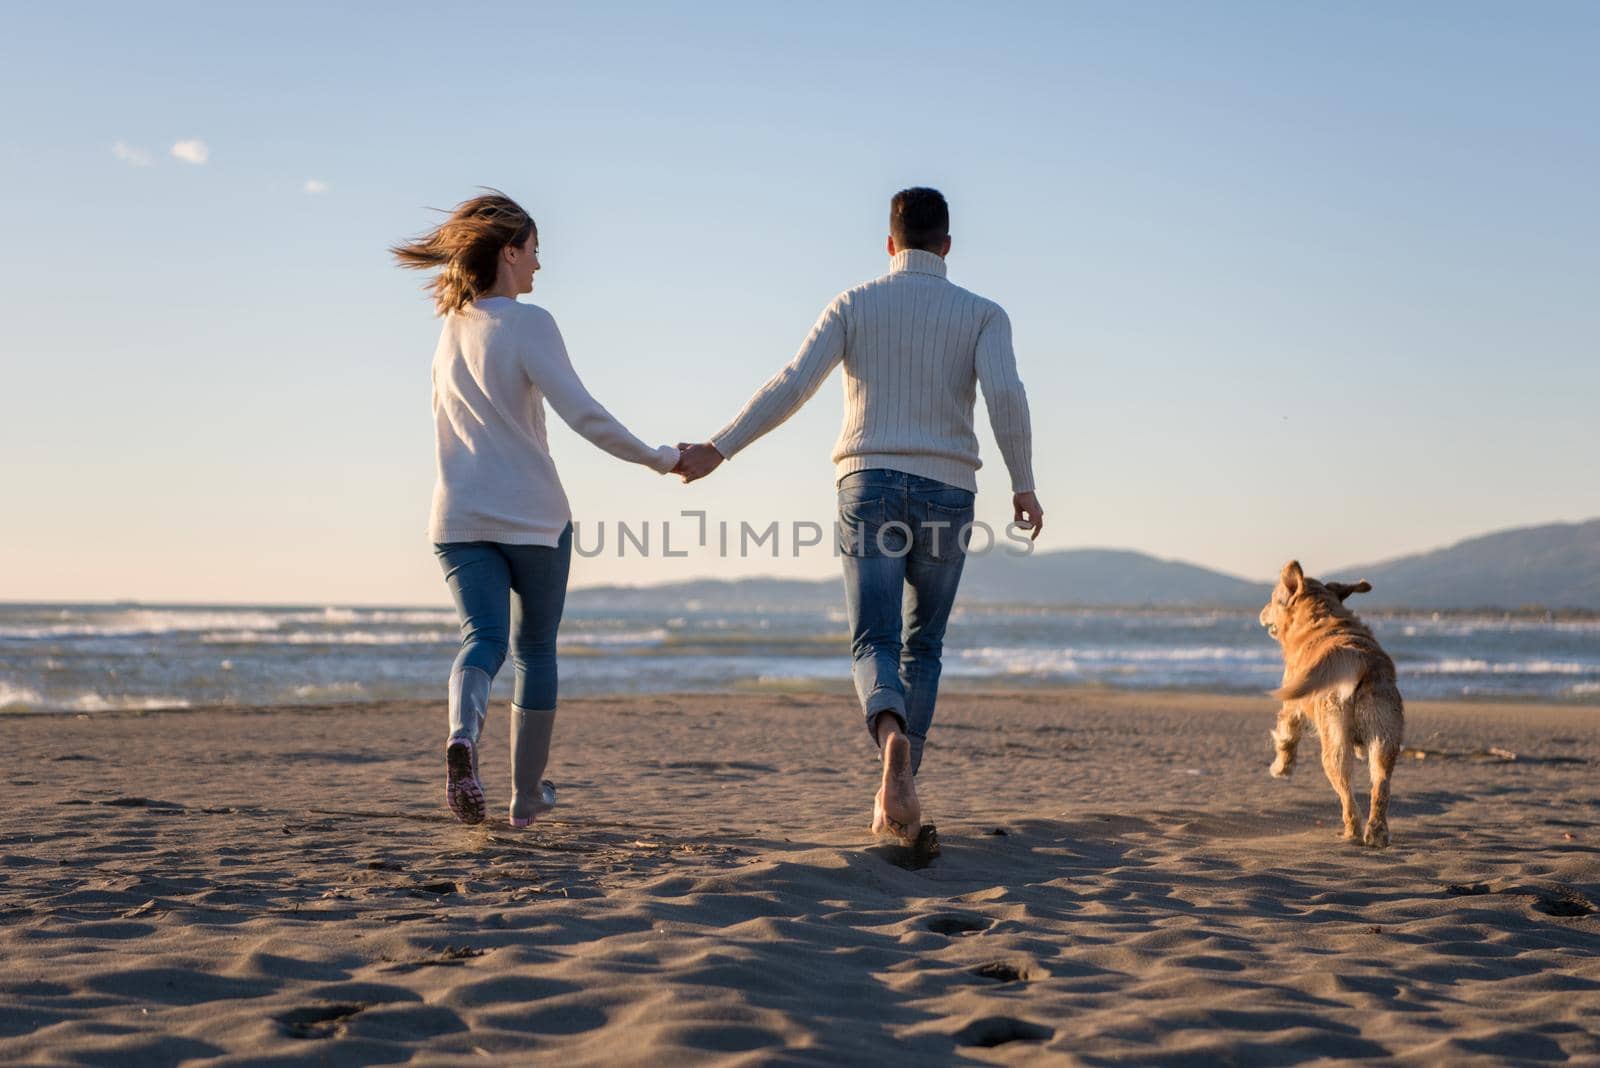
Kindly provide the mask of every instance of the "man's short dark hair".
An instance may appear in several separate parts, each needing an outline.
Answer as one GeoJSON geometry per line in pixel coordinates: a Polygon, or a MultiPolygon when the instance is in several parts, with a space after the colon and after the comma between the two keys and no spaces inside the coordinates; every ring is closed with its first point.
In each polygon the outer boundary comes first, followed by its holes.
{"type": "Polygon", "coordinates": [[[890,232],[898,249],[918,249],[940,253],[944,241],[949,235],[949,212],[946,200],[938,190],[924,187],[912,187],[900,191],[891,199],[890,232]]]}

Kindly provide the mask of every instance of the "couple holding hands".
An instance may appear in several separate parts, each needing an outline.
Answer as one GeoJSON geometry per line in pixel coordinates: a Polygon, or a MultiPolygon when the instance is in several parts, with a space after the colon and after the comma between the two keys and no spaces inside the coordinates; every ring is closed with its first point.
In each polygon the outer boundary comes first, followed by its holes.
{"type": "Polygon", "coordinates": [[[844,366],[845,420],[833,452],[854,681],[883,768],[872,821],[873,832],[912,841],[922,826],[915,779],[935,709],[944,633],[960,581],[980,462],[973,418],[979,386],[1012,483],[1015,522],[1037,538],[1044,518],[1034,491],[1028,403],[1015,364],[1009,319],[1000,306],[947,281],[945,258],[950,248],[948,205],[938,190],[917,187],[900,191],[890,200],[889,273],[842,293],[823,311],[795,358],[762,386],[732,421],[707,442],[652,448],[635,436],[589,394],[572,365],[553,317],[544,308],[519,302],[539,269],[537,229],[531,217],[511,199],[495,192],[466,201],[430,234],[391,249],[401,266],[438,271],[429,285],[444,324],[432,365],[437,467],[429,534],[461,618],[462,642],[448,686],[447,803],[462,823],[482,822],[486,806],[476,758],[493,679],[510,651],[516,673],[511,713],[511,826],[526,826],[557,799],[544,776],[557,706],[556,644],[573,547],[570,508],[547,446],[545,403],[581,436],[620,459],[696,481],[795,414],[839,363],[844,366]]]}

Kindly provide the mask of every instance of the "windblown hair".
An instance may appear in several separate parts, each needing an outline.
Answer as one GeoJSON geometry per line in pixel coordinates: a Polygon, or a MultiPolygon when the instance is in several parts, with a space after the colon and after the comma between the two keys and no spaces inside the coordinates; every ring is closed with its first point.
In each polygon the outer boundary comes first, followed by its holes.
{"type": "Polygon", "coordinates": [[[459,204],[444,222],[428,233],[412,241],[393,246],[390,250],[402,267],[423,270],[438,269],[438,273],[425,287],[431,291],[439,315],[459,310],[493,288],[496,280],[500,253],[507,246],[521,246],[538,231],[533,219],[514,200],[491,188],[484,194],[459,204]]]}

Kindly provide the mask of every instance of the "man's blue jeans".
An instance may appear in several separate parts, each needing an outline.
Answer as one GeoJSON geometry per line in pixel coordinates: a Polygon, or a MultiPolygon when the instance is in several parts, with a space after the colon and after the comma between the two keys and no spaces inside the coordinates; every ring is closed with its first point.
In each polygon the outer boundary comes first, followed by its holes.
{"type": "Polygon", "coordinates": [[[911,745],[913,771],[918,768],[935,709],[944,635],[963,569],[976,497],[971,491],[907,473],[885,469],[871,469],[848,474],[838,483],[839,535],[854,662],[853,675],[869,733],[876,739],[877,717],[888,710],[901,718],[911,745]]]}
{"type": "Polygon", "coordinates": [[[557,707],[557,634],[564,607],[571,558],[572,528],[569,523],[556,547],[504,544],[486,541],[441,543],[434,546],[461,620],[462,644],[453,669],[474,666],[493,678],[503,664],[509,647],[515,669],[513,704],[527,710],[549,710],[557,707]]]}

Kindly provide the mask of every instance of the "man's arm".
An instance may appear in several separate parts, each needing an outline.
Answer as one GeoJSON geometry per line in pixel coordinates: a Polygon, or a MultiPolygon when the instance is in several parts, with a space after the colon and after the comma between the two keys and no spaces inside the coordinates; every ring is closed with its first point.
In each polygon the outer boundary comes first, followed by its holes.
{"type": "Polygon", "coordinates": [[[996,305],[990,318],[980,332],[975,355],[976,372],[982,389],[990,422],[1012,482],[1014,519],[1019,528],[1031,531],[1035,540],[1042,530],[1043,512],[1034,491],[1035,485],[1031,461],[1031,420],[1025,389],[1017,372],[1010,321],[1005,311],[996,305]]]}
{"type": "Polygon", "coordinates": [[[1017,372],[1010,320],[1004,310],[995,305],[992,315],[980,331],[975,352],[976,373],[985,401],[990,423],[1009,473],[1014,494],[1034,492],[1035,484],[1031,461],[1031,421],[1025,388],[1017,372]]]}
{"type": "Polygon", "coordinates": [[[793,360],[764,384],[731,422],[711,438],[710,443],[723,458],[729,458],[788,419],[815,393],[832,370],[844,358],[846,329],[840,300],[835,300],[821,315],[793,360]]]}

